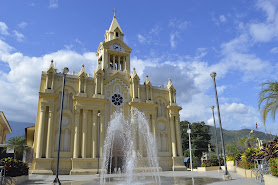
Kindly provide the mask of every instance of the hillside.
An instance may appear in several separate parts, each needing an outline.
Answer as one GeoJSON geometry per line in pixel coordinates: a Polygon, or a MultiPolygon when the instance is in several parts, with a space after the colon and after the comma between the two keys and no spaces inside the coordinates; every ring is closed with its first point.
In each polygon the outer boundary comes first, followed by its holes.
{"type": "Polygon", "coordinates": [[[7,134],[6,140],[7,142],[10,138],[18,136],[25,136],[25,128],[28,127],[36,125],[33,123],[17,122],[13,121],[9,121],[10,127],[11,125],[12,132],[11,134],[7,134]]]}
{"type": "MultiPolygon", "coordinates": [[[[223,129],[223,133],[224,137],[225,145],[231,143],[237,144],[236,143],[238,140],[238,138],[247,137],[248,137],[251,130],[251,129],[232,130],[227,130],[223,129]]],[[[271,138],[269,134],[266,135],[264,132],[256,131],[254,130],[253,134],[250,134],[253,136],[262,140],[267,141],[271,140],[271,138]]],[[[214,127],[210,126],[211,142],[213,144],[215,144],[215,134],[214,127]]],[[[220,130],[221,129],[217,128],[218,140],[220,143],[220,130]]]]}

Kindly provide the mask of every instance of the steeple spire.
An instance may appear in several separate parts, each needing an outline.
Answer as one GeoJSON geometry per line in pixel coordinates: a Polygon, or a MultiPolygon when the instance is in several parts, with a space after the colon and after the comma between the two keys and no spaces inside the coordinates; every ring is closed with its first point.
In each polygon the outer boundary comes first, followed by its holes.
{"type": "Polygon", "coordinates": [[[115,8],[112,10],[114,13],[114,17],[116,18],[115,12],[116,13],[117,12],[115,8]]]}
{"type": "Polygon", "coordinates": [[[108,31],[110,32],[114,32],[116,29],[117,27],[121,33],[123,33],[117,20],[115,15],[114,14],[112,22],[108,31]]]}
{"type": "Polygon", "coordinates": [[[123,39],[124,35],[122,30],[116,18],[115,14],[116,10],[114,8],[114,14],[112,22],[108,31],[107,29],[105,32],[105,42],[111,41],[111,40],[115,39],[119,39],[123,41],[123,39]]]}

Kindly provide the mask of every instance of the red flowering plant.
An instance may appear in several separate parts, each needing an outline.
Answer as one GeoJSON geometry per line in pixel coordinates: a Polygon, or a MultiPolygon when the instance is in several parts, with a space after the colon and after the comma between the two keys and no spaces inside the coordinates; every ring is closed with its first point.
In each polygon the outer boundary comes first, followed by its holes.
{"type": "Polygon", "coordinates": [[[277,176],[278,178],[278,158],[271,158],[269,161],[269,165],[271,169],[272,173],[273,176],[277,176]]]}
{"type": "Polygon", "coordinates": [[[22,162],[22,161],[10,158],[5,158],[0,160],[0,166],[5,166],[5,175],[8,176],[13,177],[25,175],[28,175],[28,172],[29,168],[27,164],[28,163],[22,162]]]}

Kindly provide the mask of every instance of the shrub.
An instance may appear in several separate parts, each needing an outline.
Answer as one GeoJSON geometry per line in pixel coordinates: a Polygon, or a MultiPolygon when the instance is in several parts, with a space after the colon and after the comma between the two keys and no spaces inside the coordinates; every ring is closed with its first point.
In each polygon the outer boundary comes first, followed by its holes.
{"type": "MultiPolygon", "coordinates": [[[[204,167],[215,166],[219,166],[219,162],[217,158],[216,159],[212,159],[204,161],[203,162],[201,166],[204,167]]],[[[221,166],[224,165],[224,161],[221,157],[220,162],[221,166]]]]}
{"type": "Polygon", "coordinates": [[[247,161],[246,158],[243,157],[241,161],[238,161],[238,166],[241,168],[247,169],[251,169],[254,168],[254,162],[247,161]]]}
{"type": "Polygon", "coordinates": [[[230,155],[229,154],[226,158],[226,161],[234,161],[235,159],[235,157],[230,155]]]}
{"type": "Polygon", "coordinates": [[[6,176],[15,177],[17,176],[28,175],[28,172],[29,168],[27,164],[21,161],[14,159],[10,158],[0,159],[0,164],[1,166],[5,166],[5,172],[6,176]]]}
{"type": "Polygon", "coordinates": [[[265,149],[263,149],[263,152],[265,152],[265,156],[267,157],[265,157],[267,161],[271,158],[277,158],[278,156],[278,138],[275,138],[275,139],[267,144],[265,149]]]}
{"type": "Polygon", "coordinates": [[[278,176],[278,158],[271,158],[269,162],[269,165],[271,169],[273,177],[274,176],[278,176]]]}

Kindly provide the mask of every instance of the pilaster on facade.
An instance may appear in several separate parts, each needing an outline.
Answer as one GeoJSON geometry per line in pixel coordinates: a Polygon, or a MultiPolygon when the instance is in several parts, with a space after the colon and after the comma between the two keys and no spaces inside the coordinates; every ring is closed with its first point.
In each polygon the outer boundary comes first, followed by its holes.
{"type": "Polygon", "coordinates": [[[76,108],[75,110],[74,117],[74,143],[73,154],[73,158],[78,158],[79,156],[79,145],[80,147],[79,138],[79,127],[80,113],[80,109],[76,108]]]}
{"type": "Polygon", "coordinates": [[[84,109],[83,110],[83,115],[82,120],[83,118],[82,125],[82,158],[86,158],[87,156],[86,157],[87,150],[86,152],[87,146],[87,132],[88,134],[87,129],[87,118],[88,110],[84,109]]]}
{"type": "Polygon", "coordinates": [[[170,114],[169,116],[170,120],[170,124],[171,136],[171,141],[172,153],[172,157],[176,157],[177,156],[176,147],[176,143],[175,130],[174,119],[173,115],[170,114]]]}
{"type": "Polygon", "coordinates": [[[50,107],[49,105],[48,121],[47,137],[46,154],[46,158],[51,158],[52,150],[53,146],[52,145],[53,141],[52,143],[53,134],[54,120],[54,105],[51,105],[50,107]]]}
{"type": "Polygon", "coordinates": [[[45,120],[46,106],[41,106],[40,109],[40,117],[38,127],[37,143],[36,150],[36,158],[41,158],[42,156],[43,138],[44,140],[43,136],[43,132],[45,128],[45,120]]]}

